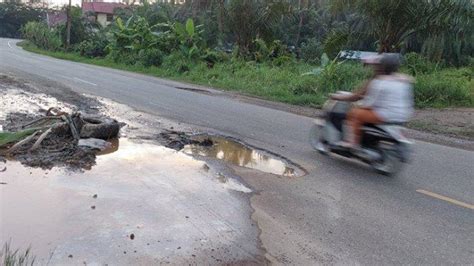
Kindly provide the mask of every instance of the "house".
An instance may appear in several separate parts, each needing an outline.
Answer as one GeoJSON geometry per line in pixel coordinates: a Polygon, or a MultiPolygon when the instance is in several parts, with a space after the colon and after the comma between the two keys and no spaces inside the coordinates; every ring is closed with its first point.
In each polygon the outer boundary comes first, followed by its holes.
{"type": "Polygon", "coordinates": [[[118,8],[124,8],[127,6],[121,3],[107,2],[82,2],[82,8],[83,14],[90,18],[98,22],[101,26],[105,27],[113,21],[114,17],[114,10],[118,8]]]}

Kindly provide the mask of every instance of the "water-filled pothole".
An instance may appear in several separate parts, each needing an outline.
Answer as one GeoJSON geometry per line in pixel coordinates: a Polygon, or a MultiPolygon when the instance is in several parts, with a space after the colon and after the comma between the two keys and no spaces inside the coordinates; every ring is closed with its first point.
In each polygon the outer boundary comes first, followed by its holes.
{"type": "Polygon", "coordinates": [[[252,211],[247,194],[252,191],[237,180],[217,175],[211,168],[204,172],[207,163],[151,142],[129,140],[121,137],[120,144],[116,141],[112,144],[119,148],[115,152],[98,156],[96,165],[87,171],[71,171],[63,167],[55,167],[48,170],[26,167],[17,161],[9,160],[5,162],[0,161],[0,170],[6,166],[6,172],[0,172],[0,248],[11,239],[13,248],[32,246],[31,252],[39,265],[72,265],[93,262],[100,264],[127,264],[152,265],[164,258],[178,265],[206,261],[212,255],[226,264],[236,261],[249,261],[260,252],[258,237],[259,233],[250,217],[252,211]],[[218,247],[226,247],[222,254],[210,251],[218,247]]]}
{"type": "Polygon", "coordinates": [[[267,173],[289,177],[296,177],[304,175],[305,171],[298,167],[287,162],[283,159],[273,156],[268,153],[254,149],[239,142],[228,138],[217,136],[198,135],[191,138],[199,142],[200,143],[186,145],[182,151],[187,154],[219,159],[237,166],[249,168],[261,171],[267,173]],[[201,145],[205,140],[210,138],[212,145],[201,145]]]}

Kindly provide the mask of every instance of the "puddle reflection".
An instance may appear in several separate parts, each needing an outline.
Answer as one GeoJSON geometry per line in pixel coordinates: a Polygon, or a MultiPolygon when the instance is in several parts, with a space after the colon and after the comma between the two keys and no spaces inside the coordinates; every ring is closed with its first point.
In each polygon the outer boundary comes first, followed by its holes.
{"type": "Polygon", "coordinates": [[[194,145],[187,145],[182,151],[187,154],[215,158],[239,166],[253,169],[268,173],[289,177],[293,177],[303,175],[295,168],[290,166],[282,160],[274,158],[257,150],[252,149],[238,142],[221,137],[211,136],[212,137],[204,136],[200,136],[193,138],[200,141],[209,138],[215,143],[211,146],[194,145]]]}
{"type": "Polygon", "coordinates": [[[96,152],[97,157],[98,156],[110,154],[116,152],[119,148],[119,138],[113,138],[115,139],[111,139],[107,140],[107,141],[112,144],[107,148],[101,151],[96,152]]]}
{"type": "MultiPolygon", "coordinates": [[[[32,246],[39,265],[82,265],[84,261],[104,265],[152,265],[167,256],[178,265],[189,263],[181,258],[192,252],[199,252],[220,246],[241,246],[256,242],[257,233],[249,218],[251,211],[247,197],[234,191],[248,193],[252,191],[236,180],[231,179],[217,182],[214,171],[203,171],[205,163],[190,156],[149,142],[138,143],[122,138],[117,152],[97,157],[97,165],[88,171],[78,172],[59,167],[48,170],[37,168],[24,167],[20,162],[0,159],[0,170],[7,166],[6,172],[0,172],[0,245],[13,238],[15,248],[32,246]],[[128,237],[132,232],[135,236],[133,241],[128,237]],[[177,246],[183,247],[178,254],[177,246]],[[209,243],[203,243],[201,239],[206,239],[209,243]],[[234,232],[244,232],[237,236],[234,232]],[[137,254],[128,251],[138,250],[137,254]]],[[[256,251],[232,249],[232,259],[245,260],[256,251]]]]}

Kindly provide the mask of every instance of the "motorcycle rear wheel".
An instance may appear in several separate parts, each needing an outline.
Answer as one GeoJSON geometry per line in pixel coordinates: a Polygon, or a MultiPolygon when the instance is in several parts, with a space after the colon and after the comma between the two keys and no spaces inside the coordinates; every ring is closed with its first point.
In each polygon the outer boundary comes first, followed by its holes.
{"type": "Polygon", "coordinates": [[[376,162],[372,163],[372,167],[379,173],[383,175],[390,176],[395,176],[401,169],[402,163],[396,151],[394,145],[397,145],[393,143],[380,142],[378,145],[378,149],[382,156],[382,158],[376,162]]]}

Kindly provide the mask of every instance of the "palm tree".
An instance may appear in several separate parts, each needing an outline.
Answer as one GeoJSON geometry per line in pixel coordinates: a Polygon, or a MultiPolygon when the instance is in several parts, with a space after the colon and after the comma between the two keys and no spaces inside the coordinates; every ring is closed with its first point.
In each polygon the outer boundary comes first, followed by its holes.
{"type": "Polygon", "coordinates": [[[416,34],[428,36],[434,34],[436,36],[454,32],[459,36],[463,35],[470,30],[472,34],[472,26],[473,3],[469,0],[334,0],[331,4],[332,11],[349,13],[356,17],[355,22],[351,25],[349,30],[351,34],[356,34],[374,37],[377,41],[378,49],[379,52],[388,52],[399,51],[406,43],[410,38],[416,34]]]}

